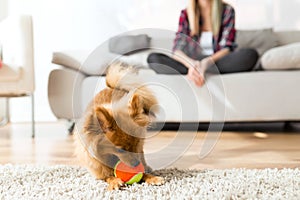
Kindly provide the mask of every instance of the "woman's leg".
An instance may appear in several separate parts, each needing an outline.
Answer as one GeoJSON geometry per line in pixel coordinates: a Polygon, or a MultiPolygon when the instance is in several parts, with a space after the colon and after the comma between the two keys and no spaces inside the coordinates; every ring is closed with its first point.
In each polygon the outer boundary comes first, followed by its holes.
{"type": "Polygon", "coordinates": [[[148,56],[147,61],[149,63],[149,67],[159,74],[187,74],[188,70],[183,64],[177,61],[166,55],[159,53],[152,53],[148,56]]]}
{"type": "Polygon", "coordinates": [[[245,48],[246,49],[241,49],[233,52],[225,56],[215,63],[218,69],[221,74],[228,73],[240,72],[251,71],[255,65],[257,61],[259,56],[255,49],[245,48]]]}

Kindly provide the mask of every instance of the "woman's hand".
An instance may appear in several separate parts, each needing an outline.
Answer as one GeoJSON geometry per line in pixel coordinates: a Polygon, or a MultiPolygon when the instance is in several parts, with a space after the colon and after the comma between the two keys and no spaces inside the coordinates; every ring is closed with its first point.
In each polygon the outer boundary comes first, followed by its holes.
{"type": "Polygon", "coordinates": [[[192,81],[198,86],[200,87],[204,85],[205,80],[204,78],[205,70],[206,70],[205,68],[201,66],[201,62],[199,61],[195,61],[194,64],[194,66],[189,67],[187,77],[188,75],[188,78],[192,81]]]}
{"type": "Polygon", "coordinates": [[[208,58],[205,58],[200,61],[195,61],[193,66],[191,67],[189,67],[188,74],[188,78],[193,81],[196,85],[200,87],[204,85],[205,81],[205,73],[208,67],[210,67],[213,63],[212,59],[210,57],[206,57],[208,58]]]}

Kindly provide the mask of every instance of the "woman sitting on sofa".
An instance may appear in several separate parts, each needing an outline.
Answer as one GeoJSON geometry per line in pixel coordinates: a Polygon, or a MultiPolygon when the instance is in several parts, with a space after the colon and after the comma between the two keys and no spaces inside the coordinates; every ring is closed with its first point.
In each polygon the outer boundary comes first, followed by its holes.
{"type": "Polygon", "coordinates": [[[158,73],[167,74],[187,74],[189,79],[193,81],[198,86],[202,86],[204,83],[204,74],[209,71],[214,72],[219,71],[219,73],[228,73],[248,71],[252,70],[256,63],[258,58],[257,52],[253,49],[245,49],[235,50],[236,46],[235,41],[235,13],[233,8],[229,5],[222,2],[222,0],[190,0],[187,9],[182,10],[179,21],[179,27],[174,42],[172,58],[166,55],[159,53],[154,53],[150,54],[147,60],[150,67],[158,73]],[[212,66],[216,64],[217,70],[212,66]]]}

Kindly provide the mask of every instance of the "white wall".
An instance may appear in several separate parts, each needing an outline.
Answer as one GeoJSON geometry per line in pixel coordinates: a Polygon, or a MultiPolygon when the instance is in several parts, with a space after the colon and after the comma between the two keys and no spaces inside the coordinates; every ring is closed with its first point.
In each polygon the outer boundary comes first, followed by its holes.
{"type": "Polygon", "coordinates": [[[272,28],[276,31],[300,30],[300,16],[299,12],[300,6],[300,0],[225,0],[234,6],[236,11],[236,28],[246,30],[248,29],[267,28],[272,28]]]}
{"type": "Polygon", "coordinates": [[[300,0],[273,0],[274,2],[274,20],[275,30],[294,30],[295,28],[300,31],[300,0]]]}
{"type": "MultiPolygon", "coordinates": [[[[94,48],[113,35],[129,30],[137,28],[162,28],[176,31],[180,9],[185,7],[187,0],[25,0],[9,0],[9,13],[28,13],[33,15],[34,19],[35,49],[36,95],[36,115],[37,121],[50,121],[55,120],[48,105],[47,92],[48,77],[49,73],[54,67],[51,63],[51,56],[53,51],[72,49],[90,49],[94,48]]],[[[231,4],[236,8],[237,28],[242,29],[265,28],[273,27],[276,29],[295,29],[300,30],[300,17],[298,13],[299,0],[225,0],[231,4]]],[[[12,121],[30,121],[30,103],[29,99],[14,99],[11,106],[12,116],[12,121]]],[[[8,0],[0,0],[0,3],[6,1],[8,0]]]]}
{"type": "Polygon", "coordinates": [[[239,29],[247,30],[265,28],[272,28],[274,24],[273,21],[273,0],[236,0],[231,3],[234,5],[236,12],[236,27],[239,29]]]}
{"type": "Polygon", "coordinates": [[[8,0],[0,0],[0,21],[7,16],[8,8],[8,0]]]}

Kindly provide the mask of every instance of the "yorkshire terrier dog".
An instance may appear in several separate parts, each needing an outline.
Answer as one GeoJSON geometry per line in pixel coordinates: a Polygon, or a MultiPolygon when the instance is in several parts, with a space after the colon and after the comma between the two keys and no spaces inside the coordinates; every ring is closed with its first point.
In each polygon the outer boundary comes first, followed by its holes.
{"type": "Polygon", "coordinates": [[[154,185],[160,185],[164,183],[164,179],[150,174],[152,170],[146,163],[144,156],[143,148],[148,126],[149,126],[154,118],[157,111],[157,101],[153,93],[148,87],[138,80],[136,75],[137,69],[125,63],[117,62],[109,66],[106,75],[106,83],[107,87],[98,93],[89,105],[82,119],[77,125],[76,134],[76,153],[79,158],[92,174],[98,179],[104,180],[109,184],[108,189],[111,190],[118,189],[125,184],[120,178],[115,177],[113,168],[115,163],[119,160],[133,167],[142,163],[146,169],[142,181],[154,185]]]}

